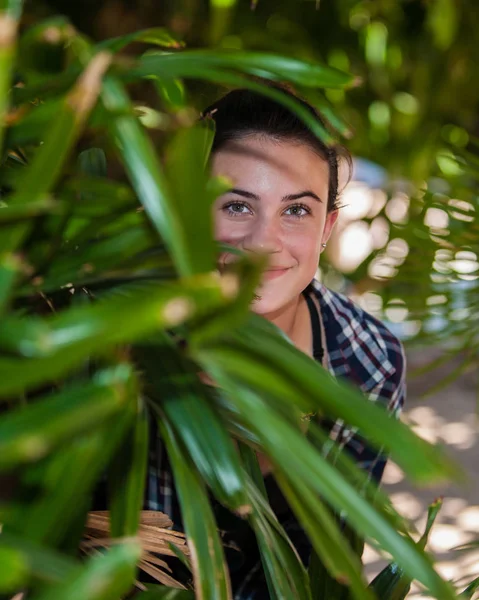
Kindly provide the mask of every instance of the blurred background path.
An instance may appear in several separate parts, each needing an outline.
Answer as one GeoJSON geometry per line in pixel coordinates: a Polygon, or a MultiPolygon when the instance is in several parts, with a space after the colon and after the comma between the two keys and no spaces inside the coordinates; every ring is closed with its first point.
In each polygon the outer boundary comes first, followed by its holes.
{"type": "MultiPolygon", "coordinates": [[[[407,404],[404,413],[404,419],[410,423],[419,435],[431,441],[446,445],[448,454],[466,471],[467,484],[461,485],[453,484],[418,490],[405,480],[401,471],[393,464],[388,464],[384,475],[383,486],[400,512],[412,520],[422,532],[424,526],[427,507],[437,496],[444,496],[443,506],[431,533],[429,547],[438,561],[438,569],[445,578],[467,582],[479,574],[479,542],[476,550],[461,554],[451,550],[456,546],[479,539],[479,465],[478,372],[472,372],[464,375],[455,382],[429,397],[424,397],[424,392],[455,366],[451,364],[439,374],[433,372],[414,378],[409,376],[407,404]]],[[[422,350],[408,351],[408,368],[409,372],[427,363],[439,354],[436,350],[422,350]]],[[[366,548],[364,559],[369,577],[373,576],[386,563],[372,549],[366,548]]],[[[429,598],[422,595],[416,585],[408,596],[409,600],[429,598]]]]}

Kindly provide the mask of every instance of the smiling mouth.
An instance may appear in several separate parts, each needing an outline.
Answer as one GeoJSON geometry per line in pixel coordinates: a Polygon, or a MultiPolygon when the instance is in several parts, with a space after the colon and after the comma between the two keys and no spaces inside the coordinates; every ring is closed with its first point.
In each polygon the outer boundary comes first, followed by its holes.
{"type": "Polygon", "coordinates": [[[269,269],[263,272],[263,279],[269,280],[274,279],[280,277],[288,271],[289,271],[290,267],[286,268],[274,269],[269,269]]]}

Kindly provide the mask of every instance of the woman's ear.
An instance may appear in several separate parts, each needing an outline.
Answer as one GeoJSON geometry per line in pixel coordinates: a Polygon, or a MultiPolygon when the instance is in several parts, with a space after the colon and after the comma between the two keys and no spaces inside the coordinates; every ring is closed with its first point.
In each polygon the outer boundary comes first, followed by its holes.
{"type": "Polygon", "coordinates": [[[332,232],[334,226],[337,220],[339,213],[338,209],[336,209],[331,211],[327,214],[325,223],[321,240],[321,244],[326,244],[328,241],[332,232]]]}

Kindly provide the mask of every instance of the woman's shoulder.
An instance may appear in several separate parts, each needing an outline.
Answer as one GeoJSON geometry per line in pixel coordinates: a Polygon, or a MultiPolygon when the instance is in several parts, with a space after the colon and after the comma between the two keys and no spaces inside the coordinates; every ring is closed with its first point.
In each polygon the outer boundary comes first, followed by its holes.
{"type": "Polygon", "coordinates": [[[311,291],[317,298],[321,309],[321,315],[323,322],[327,348],[331,367],[337,372],[342,370],[345,375],[363,382],[362,388],[370,389],[377,384],[380,378],[402,378],[404,369],[405,360],[403,347],[399,339],[378,319],[371,315],[350,299],[342,294],[331,290],[314,279],[310,287],[311,291]]]}

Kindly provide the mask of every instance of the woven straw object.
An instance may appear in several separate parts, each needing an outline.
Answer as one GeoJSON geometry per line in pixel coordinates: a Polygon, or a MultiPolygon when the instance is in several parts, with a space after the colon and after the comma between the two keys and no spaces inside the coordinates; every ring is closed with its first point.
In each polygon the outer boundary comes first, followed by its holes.
{"type": "MultiPolygon", "coordinates": [[[[163,513],[155,511],[142,511],[140,523],[137,536],[142,546],[142,555],[138,566],[140,570],[146,573],[163,585],[184,589],[186,587],[170,576],[171,570],[167,563],[159,557],[164,556],[177,556],[182,553],[186,558],[189,553],[184,534],[170,529],[173,524],[169,517],[163,513]],[[171,544],[176,548],[176,552],[172,549],[171,544]]],[[[91,511],[88,515],[84,536],[80,547],[86,553],[90,554],[101,548],[105,548],[121,540],[121,538],[113,539],[109,537],[110,530],[109,511],[91,511]]],[[[143,588],[142,584],[137,581],[137,587],[143,588]]]]}

